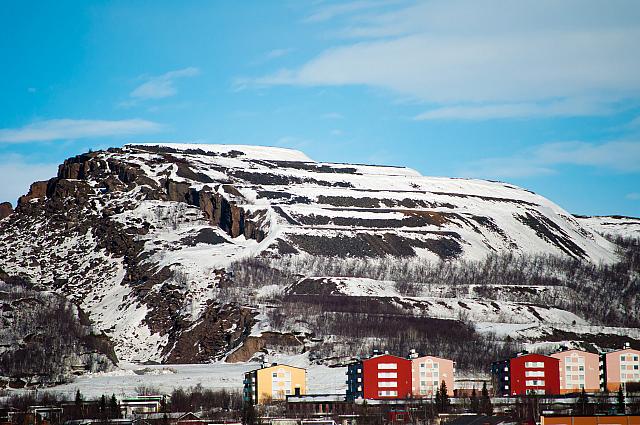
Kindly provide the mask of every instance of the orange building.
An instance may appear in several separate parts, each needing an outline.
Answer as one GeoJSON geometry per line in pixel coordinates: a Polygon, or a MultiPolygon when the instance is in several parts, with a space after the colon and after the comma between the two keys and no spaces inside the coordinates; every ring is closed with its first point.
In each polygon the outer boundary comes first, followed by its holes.
{"type": "Polygon", "coordinates": [[[623,386],[627,383],[634,382],[640,382],[640,351],[629,348],[610,352],[603,355],[604,363],[602,367],[604,374],[602,378],[603,384],[610,391],[618,391],[621,385],[623,386]]]}
{"type": "Polygon", "coordinates": [[[624,415],[618,415],[614,416],[541,416],[541,425],[640,425],[640,416],[624,415]]]}
{"type": "Polygon", "coordinates": [[[600,384],[599,355],[585,351],[572,349],[551,354],[550,356],[559,359],[560,394],[581,392],[583,388],[586,392],[593,393],[600,391],[600,384]]]}

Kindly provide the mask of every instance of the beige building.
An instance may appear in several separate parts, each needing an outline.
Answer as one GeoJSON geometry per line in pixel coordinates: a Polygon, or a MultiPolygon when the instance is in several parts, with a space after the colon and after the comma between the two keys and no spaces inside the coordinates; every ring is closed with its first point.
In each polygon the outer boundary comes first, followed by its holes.
{"type": "Polygon", "coordinates": [[[583,388],[586,392],[593,393],[598,392],[600,388],[599,355],[580,350],[572,349],[551,354],[550,356],[559,359],[559,365],[560,393],[563,394],[581,392],[583,388]]]}
{"type": "Polygon", "coordinates": [[[640,382],[640,351],[629,348],[619,350],[607,353],[604,355],[604,363],[603,368],[604,374],[603,379],[603,383],[609,391],[618,391],[621,385],[623,386],[628,383],[633,382],[640,382]]]}
{"type": "Polygon", "coordinates": [[[433,356],[425,356],[411,358],[412,366],[412,395],[417,398],[424,397],[434,397],[443,380],[447,387],[447,393],[450,397],[454,395],[454,374],[455,370],[453,361],[446,359],[433,356]]]}
{"type": "Polygon", "coordinates": [[[245,373],[244,386],[243,394],[245,401],[255,404],[263,404],[272,401],[284,401],[288,395],[302,395],[306,394],[306,370],[302,368],[286,365],[280,365],[274,364],[270,366],[261,368],[245,373]]]}

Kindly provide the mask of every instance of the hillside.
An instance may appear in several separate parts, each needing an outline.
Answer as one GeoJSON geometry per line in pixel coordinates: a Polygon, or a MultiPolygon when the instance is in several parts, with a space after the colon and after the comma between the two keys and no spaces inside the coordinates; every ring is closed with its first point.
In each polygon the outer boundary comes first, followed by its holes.
{"type": "MultiPolygon", "coordinates": [[[[119,360],[179,363],[204,362],[218,359],[247,360],[258,351],[268,349],[299,352],[314,346],[320,358],[349,354],[339,337],[326,330],[330,323],[304,323],[305,311],[291,310],[294,303],[313,307],[318,312],[366,313],[375,304],[386,314],[413,318],[417,330],[455,328],[460,338],[483,340],[489,325],[472,323],[534,323],[563,325],[636,325],[621,322],[626,315],[637,311],[637,295],[593,316],[580,316],[583,307],[565,302],[585,290],[597,292],[602,286],[597,277],[579,284],[559,271],[577,264],[596,270],[613,268],[623,257],[617,246],[597,233],[600,229],[568,213],[544,197],[506,183],[421,176],[414,170],[398,167],[314,162],[303,154],[289,149],[249,146],[168,144],[164,145],[133,145],[80,155],[63,162],[55,179],[34,183],[12,213],[0,221],[0,267],[10,274],[27,278],[36,286],[62,294],[88,314],[93,325],[112,340],[119,360]],[[458,291],[463,287],[438,274],[443,292],[435,296],[433,282],[402,272],[428,263],[441,272],[446,264],[480,264],[486,257],[499,258],[504,255],[527,259],[552,258],[562,263],[554,279],[538,272],[490,292],[458,291]],[[373,279],[353,283],[312,278],[337,275],[373,279]],[[529,290],[510,290],[508,285],[531,286],[530,276],[548,280],[529,290]],[[294,314],[278,322],[277,315],[289,308],[294,314]],[[339,267],[327,274],[327,262],[339,267]],[[341,307],[327,305],[339,298],[341,307]]],[[[638,277],[623,271],[611,276],[625,281],[626,290],[634,290],[638,277]]],[[[512,349],[494,341],[491,350],[512,349]]]]}

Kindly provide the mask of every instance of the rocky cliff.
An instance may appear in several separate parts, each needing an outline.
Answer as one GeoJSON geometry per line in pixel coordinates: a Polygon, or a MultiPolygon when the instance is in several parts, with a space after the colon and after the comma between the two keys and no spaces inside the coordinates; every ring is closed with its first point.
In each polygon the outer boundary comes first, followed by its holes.
{"type": "MultiPolygon", "coordinates": [[[[133,361],[199,362],[222,358],[232,351],[243,352],[241,346],[264,318],[256,300],[235,296],[246,283],[229,271],[231,263],[251,256],[281,261],[312,256],[359,260],[415,258],[433,262],[481,259],[491,253],[550,254],[590,263],[613,263],[618,259],[614,245],[546,198],[508,184],[476,180],[423,177],[413,170],[397,167],[314,162],[300,152],[277,148],[218,145],[133,145],[80,155],[61,163],[56,178],[34,183],[12,213],[11,206],[0,207],[0,267],[11,274],[24,276],[36,284],[64,295],[87,312],[93,324],[113,340],[118,358],[133,361]]],[[[269,281],[254,283],[257,298],[269,299],[269,281]]]]}

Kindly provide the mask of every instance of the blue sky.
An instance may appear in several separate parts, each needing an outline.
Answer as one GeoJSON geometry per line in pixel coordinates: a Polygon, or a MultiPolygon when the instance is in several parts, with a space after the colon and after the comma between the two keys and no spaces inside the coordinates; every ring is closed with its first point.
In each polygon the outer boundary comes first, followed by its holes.
{"type": "Polygon", "coordinates": [[[484,178],[511,182],[542,194],[574,213],[640,215],[640,1],[449,1],[357,0],[340,2],[318,1],[46,1],[8,1],[0,3],[0,199],[13,202],[33,181],[54,176],[58,164],[67,157],[93,149],[144,141],[177,141],[272,145],[301,149],[315,160],[406,165],[427,175],[484,178]]]}

